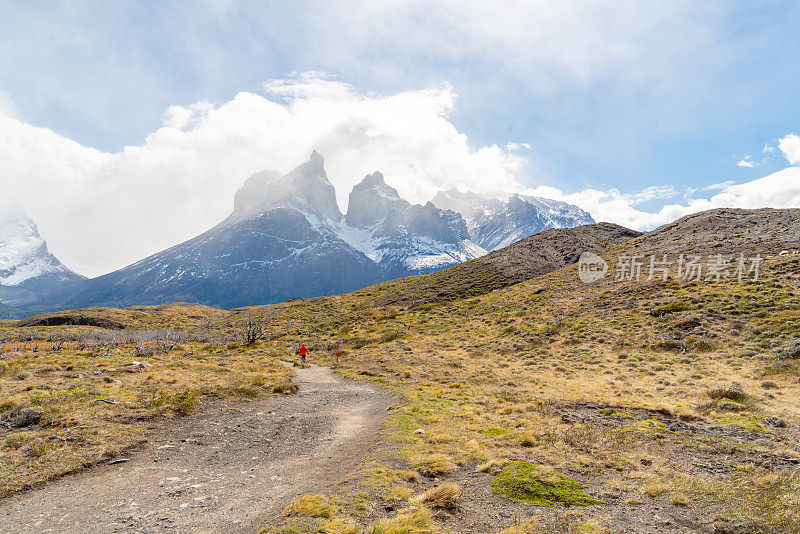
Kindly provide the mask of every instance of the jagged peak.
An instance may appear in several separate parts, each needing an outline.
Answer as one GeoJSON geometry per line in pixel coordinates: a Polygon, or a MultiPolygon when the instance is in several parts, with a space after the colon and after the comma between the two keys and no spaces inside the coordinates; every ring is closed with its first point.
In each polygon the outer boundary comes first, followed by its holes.
{"type": "Polygon", "coordinates": [[[371,174],[367,174],[361,183],[373,185],[385,185],[384,175],[380,171],[376,170],[371,174]]]}
{"type": "Polygon", "coordinates": [[[335,199],[335,191],[325,172],[323,156],[314,150],[309,159],[284,175],[271,171],[262,171],[251,176],[236,193],[234,203],[233,221],[279,207],[286,207],[313,212],[322,217],[337,221],[342,217],[335,199]]]}
{"type": "Polygon", "coordinates": [[[309,158],[309,160],[292,169],[286,176],[296,178],[322,178],[325,183],[329,183],[324,167],[324,158],[320,153],[315,150],[313,150],[309,158]]]}
{"type": "Polygon", "coordinates": [[[345,221],[349,225],[356,227],[370,226],[383,219],[392,212],[407,208],[410,204],[400,197],[397,190],[385,183],[383,174],[377,170],[371,174],[367,174],[358,184],[354,186],[349,196],[348,210],[345,221]]]}

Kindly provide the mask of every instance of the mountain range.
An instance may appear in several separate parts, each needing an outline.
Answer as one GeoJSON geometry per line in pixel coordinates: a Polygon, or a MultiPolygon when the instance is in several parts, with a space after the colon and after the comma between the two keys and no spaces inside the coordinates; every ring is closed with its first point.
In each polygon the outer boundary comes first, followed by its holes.
{"type": "Polygon", "coordinates": [[[454,190],[440,192],[432,201],[422,205],[403,200],[378,171],[366,176],[350,193],[347,214],[340,212],[334,189],[327,176],[322,155],[314,151],[308,161],[284,175],[273,171],[262,171],[250,176],[234,196],[234,208],[229,217],[201,235],[104,276],[86,280],[68,269],[52,256],[28,217],[0,226],[9,243],[29,243],[9,246],[19,250],[15,255],[0,253],[0,304],[11,308],[15,315],[61,309],[102,305],[125,306],[187,301],[228,308],[348,292],[394,278],[432,272],[470,260],[546,229],[592,224],[591,215],[568,203],[514,194],[506,200],[454,190]]]}

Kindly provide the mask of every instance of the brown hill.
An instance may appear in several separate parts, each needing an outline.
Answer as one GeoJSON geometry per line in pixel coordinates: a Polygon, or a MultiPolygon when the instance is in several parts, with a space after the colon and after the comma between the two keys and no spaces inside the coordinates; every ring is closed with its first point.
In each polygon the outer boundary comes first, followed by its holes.
{"type": "Polygon", "coordinates": [[[795,250],[800,248],[800,209],[745,209],[721,208],[702,212],[686,216],[645,234],[632,242],[625,252],[674,254],[683,253],[720,254],[756,253],[769,254],[779,253],[783,250],[795,250]]]}
{"type": "Polygon", "coordinates": [[[504,248],[445,270],[425,275],[400,279],[373,286],[362,291],[374,294],[378,291],[381,304],[401,303],[406,304],[419,304],[428,302],[449,301],[477,296],[527,280],[577,262],[582,252],[589,251],[598,253],[642,235],[638,232],[612,223],[599,223],[572,228],[550,229],[536,234],[504,248]]]}

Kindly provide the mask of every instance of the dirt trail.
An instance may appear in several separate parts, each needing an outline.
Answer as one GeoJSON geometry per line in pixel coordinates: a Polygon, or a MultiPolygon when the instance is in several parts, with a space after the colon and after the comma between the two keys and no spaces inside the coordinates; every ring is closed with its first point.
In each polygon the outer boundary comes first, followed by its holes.
{"type": "Polygon", "coordinates": [[[128,462],[97,467],[76,475],[65,477],[44,487],[0,501],[0,532],[16,533],[75,532],[253,532],[278,515],[290,500],[304,493],[331,491],[344,476],[354,472],[375,443],[392,395],[372,384],[345,380],[323,366],[297,370],[298,395],[229,406],[222,405],[193,417],[173,420],[151,436],[146,448],[131,455],[128,462]]]}

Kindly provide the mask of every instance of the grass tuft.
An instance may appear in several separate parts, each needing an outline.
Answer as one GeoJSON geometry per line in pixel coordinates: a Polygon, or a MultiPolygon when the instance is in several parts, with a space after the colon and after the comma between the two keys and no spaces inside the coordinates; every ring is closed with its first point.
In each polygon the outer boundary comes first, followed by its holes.
{"type": "Polygon", "coordinates": [[[320,494],[308,494],[300,497],[292,501],[284,510],[284,516],[288,517],[293,516],[300,516],[320,518],[331,518],[335,512],[335,508],[330,504],[325,496],[320,494]]]}
{"type": "Polygon", "coordinates": [[[445,483],[427,491],[414,499],[414,502],[435,508],[446,509],[452,509],[457,507],[461,489],[457,484],[451,483],[445,483]]]}
{"type": "Polygon", "coordinates": [[[384,519],[370,526],[367,532],[370,534],[429,534],[433,532],[433,520],[430,511],[424,508],[419,508],[414,510],[400,512],[398,515],[390,519],[384,519]]]}

